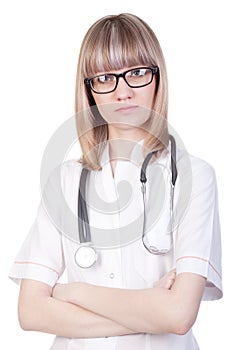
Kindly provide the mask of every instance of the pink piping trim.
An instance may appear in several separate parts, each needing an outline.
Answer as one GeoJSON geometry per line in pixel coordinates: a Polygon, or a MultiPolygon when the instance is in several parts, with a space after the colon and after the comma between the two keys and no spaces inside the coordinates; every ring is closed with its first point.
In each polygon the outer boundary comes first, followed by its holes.
{"type": "Polygon", "coordinates": [[[200,260],[205,262],[208,263],[217,274],[220,278],[221,280],[221,275],[211,263],[209,260],[196,256],[184,256],[179,258],[175,261],[177,262],[182,259],[191,258],[192,260],[192,258],[200,260]]]}
{"type": "Polygon", "coordinates": [[[59,273],[54,269],[50,267],[39,263],[31,262],[23,262],[15,261],[15,264],[31,264],[43,267],[48,269],[54,272],[59,276],[59,273]]]}

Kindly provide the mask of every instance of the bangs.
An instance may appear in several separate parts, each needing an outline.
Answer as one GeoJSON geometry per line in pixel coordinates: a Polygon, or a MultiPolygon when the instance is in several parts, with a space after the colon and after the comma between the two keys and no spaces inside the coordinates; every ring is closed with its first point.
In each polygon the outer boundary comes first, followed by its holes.
{"type": "Polygon", "coordinates": [[[145,27],[141,28],[141,30],[130,22],[124,22],[124,21],[115,19],[116,20],[107,20],[104,26],[102,24],[90,35],[88,43],[86,47],[86,52],[84,66],[84,73],[87,78],[101,72],[117,70],[139,65],[152,66],[157,64],[155,57],[156,57],[156,53],[152,48],[154,45],[154,38],[152,39],[150,33],[145,33],[145,27]]]}

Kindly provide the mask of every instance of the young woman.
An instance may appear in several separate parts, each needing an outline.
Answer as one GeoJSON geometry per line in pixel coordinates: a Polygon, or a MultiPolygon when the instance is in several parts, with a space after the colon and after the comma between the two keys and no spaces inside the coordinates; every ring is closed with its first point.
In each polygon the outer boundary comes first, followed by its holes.
{"type": "Polygon", "coordinates": [[[221,246],[218,210],[217,188],[214,171],[208,163],[188,154],[177,146],[174,137],[169,136],[167,117],[168,105],[168,93],[166,67],[159,43],[153,31],[144,21],[132,14],[122,14],[102,18],[92,25],[83,41],[78,62],[76,96],[76,125],[82,152],[81,159],[64,162],[51,176],[45,189],[35,222],[12,267],[10,277],[20,283],[19,307],[19,320],[21,328],[56,334],[52,350],[90,349],[124,349],[197,350],[198,346],[192,332],[192,328],[197,316],[201,300],[216,299],[222,297],[221,276],[221,246]],[[59,278],[66,269],[69,283],[59,284],[59,278]],[[152,155],[144,162],[148,154],[152,155]]]}

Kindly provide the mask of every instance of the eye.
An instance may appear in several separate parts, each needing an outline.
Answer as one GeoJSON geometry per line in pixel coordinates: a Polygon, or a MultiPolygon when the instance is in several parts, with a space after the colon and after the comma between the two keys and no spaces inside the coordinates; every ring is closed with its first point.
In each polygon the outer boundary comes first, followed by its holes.
{"type": "Polygon", "coordinates": [[[100,83],[105,83],[109,82],[114,78],[110,75],[106,74],[102,75],[101,75],[97,77],[96,78],[99,84],[100,83]]]}
{"type": "Polygon", "coordinates": [[[137,76],[135,77],[144,76],[146,74],[147,70],[146,68],[138,68],[131,71],[131,76],[137,76]]]}

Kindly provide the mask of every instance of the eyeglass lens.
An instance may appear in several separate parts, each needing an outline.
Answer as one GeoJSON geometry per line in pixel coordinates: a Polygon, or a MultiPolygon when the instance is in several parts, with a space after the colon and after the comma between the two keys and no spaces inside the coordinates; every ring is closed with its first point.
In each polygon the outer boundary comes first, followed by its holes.
{"type": "MultiPolygon", "coordinates": [[[[147,85],[151,83],[153,77],[153,73],[151,69],[149,68],[137,68],[131,70],[124,73],[123,72],[123,77],[127,84],[131,87],[141,87],[147,85]]],[[[93,90],[100,93],[109,92],[113,91],[116,87],[118,82],[119,77],[115,74],[103,74],[95,77],[91,79],[90,83],[93,90]]]]}

